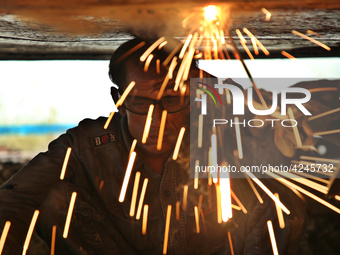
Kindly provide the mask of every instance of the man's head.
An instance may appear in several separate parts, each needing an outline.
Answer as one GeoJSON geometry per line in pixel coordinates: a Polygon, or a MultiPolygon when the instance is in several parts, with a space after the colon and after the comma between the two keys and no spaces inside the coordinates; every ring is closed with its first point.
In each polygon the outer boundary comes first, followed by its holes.
{"type": "MultiPolygon", "coordinates": [[[[174,91],[175,80],[180,61],[174,72],[173,78],[169,80],[166,88],[162,94],[161,99],[157,100],[158,93],[168,72],[169,64],[164,67],[162,64],[170,54],[173,47],[169,50],[169,47],[157,48],[150,53],[154,55],[146,72],[145,65],[146,61],[141,61],[140,58],[143,54],[152,44],[139,38],[136,38],[125,43],[117,49],[110,61],[110,69],[109,74],[111,79],[118,87],[119,94],[122,94],[130,82],[134,81],[136,84],[123,104],[119,109],[121,114],[127,117],[129,131],[133,138],[136,138],[138,142],[137,146],[141,151],[150,155],[161,156],[167,157],[173,150],[181,127],[188,126],[189,116],[189,97],[181,95],[180,90],[174,91]],[[150,104],[154,104],[154,108],[152,118],[149,136],[145,144],[141,143],[147,115],[150,104]],[[164,133],[162,148],[161,150],[156,150],[163,109],[168,111],[164,133]]],[[[189,86],[185,94],[189,95],[189,86]]],[[[113,96],[114,100],[117,100],[114,91],[113,96]]]]}

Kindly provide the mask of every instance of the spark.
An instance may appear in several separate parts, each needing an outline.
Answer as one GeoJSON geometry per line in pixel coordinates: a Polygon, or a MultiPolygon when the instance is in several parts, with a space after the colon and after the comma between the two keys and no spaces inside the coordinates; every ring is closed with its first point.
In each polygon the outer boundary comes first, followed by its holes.
{"type": "Polygon", "coordinates": [[[281,172],[278,174],[289,178],[294,180],[295,181],[300,183],[311,188],[320,192],[324,194],[327,194],[328,192],[328,188],[324,186],[309,180],[304,178],[300,178],[300,177],[291,173],[285,172],[281,172]]]}
{"type": "Polygon", "coordinates": [[[262,198],[258,192],[255,186],[251,180],[251,178],[249,178],[244,172],[244,176],[245,175],[247,180],[255,195],[260,203],[263,204],[264,202],[262,198]]]}
{"type": "Polygon", "coordinates": [[[230,189],[231,195],[236,202],[239,206],[243,212],[245,214],[247,214],[248,213],[246,209],[242,203],[238,198],[235,193],[231,190],[230,189]]]}
{"type": "Polygon", "coordinates": [[[165,110],[162,111],[161,122],[159,132],[157,144],[157,150],[161,150],[163,141],[164,132],[166,121],[167,115],[167,111],[165,110]]]}
{"type": "Polygon", "coordinates": [[[136,204],[137,197],[138,191],[138,189],[140,178],[141,173],[138,170],[135,175],[135,179],[134,183],[132,196],[131,201],[130,210],[129,214],[132,218],[134,216],[136,204]]]}
{"type": "Polygon", "coordinates": [[[151,52],[156,48],[164,41],[165,41],[165,37],[162,37],[160,38],[155,42],[144,52],[140,58],[140,61],[143,62],[144,62],[151,52]]]}
{"type": "Polygon", "coordinates": [[[37,219],[39,215],[39,210],[35,210],[27,233],[24,244],[23,249],[22,255],[26,255],[27,250],[29,246],[30,242],[33,232],[37,219]]]}
{"type": "Polygon", "coordinates": [[[262,190],[266,192],[269,197],[276,203],[278,204],[285,213],[289,215],[290,213],[290,211],[282,204],[280,200],[278,200],[268,188],[257,178],[250,172],[246,172],[247,175],[252,178],[252,180],[258,184],[258,186],[260,186],[262,190]]]}
{"type": "Polygon", "coordinates": [[[142,228],[142,234],[145,235],[147,231],[147,224],[148,214],[148,210],[149,206],[146,204],[145,204],[143,209],[143,213],[142,228]]]}
{"type": "MultiPolygon", "coordinates": [[[[212,158],[212,166],[217,167],[217,139],[216,134],[212,134],[211,137],[211,142],[212,154],[211,152],[212,158]]],[[[213,183],[217,183],[218,181],[217,171],[214,171],[213,176],[213,183]]]]}
{"type": "Polygon", "coordinates": [[[52,230],[51,246],[51,255],[55,255],[55,246],[56,236],[56,232],[57,226],[55,225],[53,225],[52,230]]]}
{"type": "Polygon", "coordinates": [[[6,221],[6,222],[3,229],[0,240],[0,255],[1,255],[3,250],[6,239],[11,225],[11,222],[10,221],[6,221]]]}
{"type": "Polygon", "coordinates": [[[187,202],[188,190],[188,185],[184,185],[183,192],[183,210],[185,211],[187,206],[187,202]]]}
{"type": "Polygon", "coordinates": [[[314,138],[316,136],[328,135],[331,134],[340,133],[340,129],[335,129],[337,130],[332,130],[320,132],[313,133],[314,138]]]}
{"type": "Polygon", "coordinates": [[[270,54],[269,52],[257,38],[246,28],[243,28],[243,30],[248,36],[252,38],[252,37],[255,38],[256,43],[264,53],[265,55],[269,55],[270,54]]]}
{"type": "Polygon", "coordinates": [[[272,247],[273,253],[275,255],[279,255],[277,246],[274,233],[272,222],[269,220],[268,219],[267,224],[269,233],[272,247]]]}
{"type": "Polygon", "coordinates": [[[217,213],[217,221],[220,225],[222,222],[222,213],[221,198],[221,194],[220,185],[219,183],[215,183],[216,197],[217,211],[216,209],[217,213]]]}
{"type": "Polygon", "coordinates": [[[148,178],[145,178],[143,182],[143,184],[141,193],[139,202],[136,215],[136,219],[139,220],[141,215],[141,212],[143,204],[146,191],[148,182],[148,178]]]}
{"type": "Polygon", "coordinates": [[[242,210],[241,207],[240,207],[236,205],[232,204],[231,206],[232,208],[237,210],[240,211],[242,210]]]}
{"type": "Polygon", "coordinates": [[[239,124],[239,118],[237,117],[235,117],[234,120],[236,124],[235,125],[236,138],[237,144],[238,153],[239,159],[242,159],[243,157],[243,153],[241,137],[241,133],[240,128],[238,122],[239,124]]]}
{"type": "Polygon", "coordinates": [[[158,58],[156,61],[156,70],[157,74],[160,74],[160,61],[158,58]]]}
{"type": "Polygon", "coordinates": [[[119,202],[123,202],[124,201],[127,188],[131,173],[136,156],[136,152],[133,151],[131,154],[130,158],[129,156],[129,161],[127,167],[124,177],[123,184],[121,188],[121,190],[119,198],[119,202]]]}
{"type": "Polygon", "coordinates": [[[185,131],[185,127],[182,127],[179,133],[179,134],[175,147],[172,159],[175,160],[177,159],[181,143],[182,143],[182,141],[185,131]]]}
{"type": "Polygon", "coordinates": [[[340,162],[340,160],[337,160],[325,158],[314,157],[308,156],[300,156],[300,159],[309,160],[315,161],[326,162],[337,164],[339,164],[340,162]]]}
{"type": "Polygon", "coordinates": [[[302,172],[294,172],[298,175],[303,176],[309,179],[312,179],[316,181],[324,183],[328,185],[329,183],[329,181],[321,178],[316,177],[310,174],[302,172]]]}
{"type": "Polygon", "coordinates": [[[135,149],[137,143],[137,139],[134,139],[131,146],[129,154],[129,156],[130,158],[131,154],[135,149]]]}
{"type": "MultiPolygon", "coordinates": [[[[116,109],[118,109],[118,107],[122,105],[127,96],[135,85],[135,83],[133,80],[124,91],[121,97],[117,102],[115,106],[116,106],[116,109]]],[[[104,126],[104,129],[107,129],[115,113],[115,111],[114,111],[112,112],[111,112],[104,126]]]]}
{"type": "Polygon", "coordinates": [[[257,46],[255,37],[251,37],[251,41],[253,46],[254,52],[256,55],[259,55],[259,52],[257,46]]]}
{"type": "Polygon", "coordinates": [[[203,116],[204,115],[200,114],[198,120],[198,148],[202,148],[202,142],[203,138],[202,140],[203,134],[203,116]]]}
{"type": "Polygon", "coordinates": [[[321,38],[324,37],[318,33],[311,30],[310,30],[305,31],[309,34],[317,36],[321,38]]]}
{"type": "Polygon", "coordinates": [[[158,50],[162,50],[160,49],[162,48],[169,42],[167,41],[163,41],[163,42],[159,44],[158,49],[158,50]]]}
{"type": "Polygon", "coordinates": [[[135,46],[125,53],[119,58],[118,59],[115,63],[118,63],[134,52],[138,50],[138,49],[142,47],[147,43],[144,41],[135,46]]]}
{"type": "Polygon", "coordinates": [[[170,222],[171,216],[171,212],[172,206],[170,205],[169,204],[167,208],[166,221],[164,237],[163,250],[163,254],[167,254],[168,238],[169,234],[170,222]]]}
{"type": "Polygon", "coordinates": [[[187,38],[183,46],[179,55],[179,57],[181,60],[184,56],[184,54],[193,36],[191,33],[187,38]]]}
{"type": "Polygon", "coordinates": [[[105,180],[102,180],[99,185],[98,192],[99,193],[100,193],[103,187],[105,182],[103,181],[105,180]]]}
{"type": "Polygon", "coordinates": [[[182,43],[179,43],[168,56],[164,61],[162,64],[164,67],[166,66],[178,51],[182,46],[182,43]]]}
{"type": "Polygon", "coordinates": [[[195,218],[196,226],[196,232],[199,233],[200,233],[199,219],[198,206],[195,206],[194,209],[195,218]]]}
{"type": "MultiPolygon", "coordinates": [[[[208,156],[209,157],[208,161],[208,165],[211,166],[212,164],[212,149],[213,148],[209,147],[208,156]]],[[[212,174],[210,170],[208,168],[208,185],[211,186],[212,184],[212,174]]]]}
{"type": "Polygon", "coordinates": [[[196,160],[195,163],[195,170],[194,185],[194,189],[198,189],[198,177],[199,173],[200,172],[196,171],[196,167],[199,166],[199,160],[196,160]]]}
{"type": "Polygon", "coordinates": [[[60,176],[60,180],[63,180],[65,176],[66,170],[69,160],[72,149],[71,147],[67,147],[69,148],[67,149],[63,164],[60,176]]]}
{"type": "Polygon", "coordinates": [[[339,201],[340,201],[340,196],[339,195],[335,195],[335,199],[339,201]]]}
{"type": "MultiPolygon", "coordinates": [[[[285,225],[283,214],[281,208],[275,203],[277,214],[280,228],[282,229],[286,226],[285,225]]],[[[278,193],[274,193],[275,197],[279,200],[279,195],[278,193]]]]}
{"type": "Polygon", "coordinates": [[[264,8],[261,9],[261,10],[265,15],[266,13],[266,21],[268,22],[269,21],[271,17],[271,13],[267,10],[264,8]]]}
{"type": "Polygon", "coordinates": [[[332,110],[316,115],[312,117],[309,117],[308,120],[309,121],[313,120],[329,115],[340,111],[340,108],[337,108],[332,110]]]}
{"type": "Polygon", "coordinates": [[[228,239],[231,252],[231,255],[234,255],[234,251],[232,241],[231,235],[229,230],[228,232],[228,239]]]}
{"type": "Polygon", "coordinates": [[[176,220],[179,220],[180,218],[180,201],[176,201],[176,220]]]}
{"type": "Polygon", "coordinates": [[[337,91],[338,89],[339,88],[331,87],[327,87],[323,88],[318,88],[308,89],[311,93],[316,92],[331,91],[337,91]]]}
{"type": "Polygon", "coordinates": [[[227,104],[231,104],[231,97],[229,89],[226,89],[226,98],[227,104]]]}
{"type": "Polygon", "coordinates": [[[169,74],[170,74],[171,71],[170,68],[165,78],[164,79],[160,89],[157,95],[157,98],[155,99],[159,100],[161,99],[164,91],[167,85],[170,78],[169,74]]]}
{"type": "Polygon", "coordinates": [[[153,54],[150,54],[145,62],[144,68],[144,72],[147,72],[150,64],[153,58],[153,54]]]}
{"type": "Polygon", "coordinates": [[[173,77],[173,72],[178,63],[177,62],[177,57],[175,56],[172,60],[170,64],[168,74],[169,72],[169,79],[172,79],[173,77]]]}
{"type": "Polygon", "coordinates": [[[254,57],[253,56],[246,45],[246,41],[247,42],[244,38],[242,34],[239,29],[236,29],[236,32],[240,39],[240,42],[243,47],[248,55],[250,59],[254,60],[254,57]]]}
{"type": "Polygon", "coordinates": [[[275,174],[270,172],[266,172],[266,174],[272,177],[276,180],[280,182],[289,187],[292,187],[300,192],[322,204],[327,207],[336,212],[340,214],[340,209],[327,202],[326,201],[311,193],[297,185],[294,184],[275,174]]]}
{"type": "Polygon", "coordinates": [[[310,37],[299,32],[294,30],[292,30],[292,33],[299,36],[312,42],[329,51],[331,50],[331,48],[320,42],[312,38],[310,38],[310,37]]]}
{"type": "Polygon", "coordinates": [[[77,195],[76,191],[75,193],[74,191],[71,196],[71,198],[70,202],[66,219],[63,234],[63,238],[67,238],[68,237],[69,229],[73,212],[74,207],[77,195]]]}
{"type": "Polygon", "coordinates": [[[295,57],[285,51],[281,51],[281,54],[286,57],[290,59],[297,59],[295,57]]]}
{"type": "Polygon", "coordinates": [[[152,116],[154,108],[154,106],[152,103],[149,107],[149,108],[146,120],[144,129],[142,139],[142,143],[145,144],[148,137],[151,125],[152,120],[152,116]]]}
{"type": "MultiPolygon", "coordinates": [[[[293,128],[292,126],[293,130],[293,131],[295,138],[297,146],[300,147],[302,146],[302,143],[298,129],[298,128],[295,124],[295,127],[292,121],[291,121],[293,128]]],[[[289,106],[288,111],[288,115],[291,120],[296,120],[295,119],[292,109],[289,106]]]]}
{"type": "Polygon", "coordinates": [[[232,218],[231,198],[231,194],[230,190],[231,190],[229,174],[228,172],[228,177],[220,178],[220,190],[221,194],[222,218],[223,222],[229,221],[228,220],[228,218],[232,218]]]}

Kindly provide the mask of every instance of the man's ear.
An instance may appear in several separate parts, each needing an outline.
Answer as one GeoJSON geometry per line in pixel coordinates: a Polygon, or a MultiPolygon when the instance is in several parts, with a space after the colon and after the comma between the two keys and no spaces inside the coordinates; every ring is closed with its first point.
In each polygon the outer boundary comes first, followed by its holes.
{"type": "MultiPolygon", "coordinates": [[[[111,87],[111,95],[114,102],[116,104],[120,97],[118,89],[115,87],[111,87]]],[[[119,105],[118,109],[121,114],[121,115],[125,116],[126,115],[126,111],[124,107],[120,106],[119,105]]]]}
{"type": "Polygon", "coordinates": [[[119,93],[117,88],[112,86],[111,89],[111,95],[114,102],[116,104],[119,98],[119,93]]]}

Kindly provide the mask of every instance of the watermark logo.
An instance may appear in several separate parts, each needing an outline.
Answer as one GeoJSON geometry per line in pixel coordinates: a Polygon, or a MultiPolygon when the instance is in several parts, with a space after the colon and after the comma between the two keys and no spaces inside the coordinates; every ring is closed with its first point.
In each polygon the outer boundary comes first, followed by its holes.
{"type": "MultiPolygon", "coordinates": [[[[233,99],[233,115],[244,115],[245,111],[245,106],[247,105],[250,112],[256,115],[264,116],[265,115],[269,115],[275,112],[277,108],[278,104],[278,93],[277,89],[272,89],[272,103],[270,108],[266,109],[259,110],[254,107],[253,92],[252,88],[247,90],[247,102],[245,102],[243,91],[238,87],[232,84],[215,84],[214,87],[219,90],[219,94],[223,94],[224,90],[228,89],[232,95],[233,99]]],[[[312,115],[303,105],[303,103],[307,103],[311,98],[311,94],[309,90],[303,88],[293,87],[289,87],[287,88],[283,88],[280,93],[281,99],[281,115],[283,116],[287,115],[287,105],[294,105],[305,115],[312,115]],[[303,97],[297,98],[289,98],[288,94],[298,94],[303,97]]],[[[195,101],[201,101],[201,114],[206,116],[207,112],[207,98],[206,94],[202,94],[200,98],[195,97],[195,101]]],[[[222,102],[217,92],[213,87],[203,83],[197,82],[205,86],[215,93],[220,101],[222,106],[222,102]]],[[[208,90],[202,88],[198,88],[209,94],[216,106],[216,101],[213,96],[208,90]]]]}

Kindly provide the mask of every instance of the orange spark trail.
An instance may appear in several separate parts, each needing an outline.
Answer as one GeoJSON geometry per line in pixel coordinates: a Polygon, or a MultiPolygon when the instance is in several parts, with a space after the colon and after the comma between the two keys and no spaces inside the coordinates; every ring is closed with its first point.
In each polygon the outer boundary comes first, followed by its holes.
{"type": "Polygon", "coordinates": [[[147,204],[144,205],[143,214],[142,229],[142,234],[145,235],[147,231],[147,226],[148,212],[148,208],[149,208],[147,204]]]}
{"type": "Polygon", "coordinates": [[[268,219],[267,224],[269,233],[272,246],[273,252],[274,255],[279,255],[277,246],[274,233],[272,222],[269,220],[268,219]]]}
{"type": "Polygon", "coordinates": [[[195,163],[195,169],[194,184],[194,189],[198,189],[198,181],[199,171],[196,171],[196,167],[199,166],[199,160],[196,160],[195,163]]]}
{"type": "Polygon", "coordinates": [[[334,211],[340,214],[340,209],[327,202],[326,201],[311,193],[297,185],[294,184],[275,174],[270,172],[266,172],[266,174],[272,177],[276,180],[280,182],[289,187],[292,187],[300,192],[322,204],[334,211]]]}
{"type": "Polygon", "coordinates": [[[253,61],[254,58],[250,51],[249,50],[245,43],[246,43],[246,41],[241,33],[239,29],[236,29],[236,32],[240,39],[240,42],[243,47],[248,55],[250,59],[252,59],[253,61]]]}
{"type": "Polygon", "coordinates": [[[129,160],[125,174],[119,198],[119,202],[123,202],[124,201],[127,188],[131,173],[136,156],[136,152],[133,151],[130,156],[129,160]]]}
{"type": "Polygon", "coordinates": [[[239,206],[245,215],[246,213],[247,215],[247,211],[246,209],[242,203],[238,198],[235,193],[231,190],[230,189],[231,195],[236,202],[239,206]]]}
{"type": "Polygon", "coordinates": [[[167,111],[165,110],[163,110],[162,114],[160,127],[159,132],[157,144],[157,150],[161,150],[162,146],[163,140],[164,131],[166,122],[167,115],[167,111]]]}
{"type": "Polygon", "coordinates": [[[185,131],[185,127],[182,127],[179,134],[175,147],[173,155],[173,160],[176,160],[178,156],[179,151],[185,131]]]}
{"type": "MultiPolygon", "coordinates": [[[[280,228],[283,229],[285,226],[285,224],[282,211],[280,207],[275,203],[277,214],[280,228]]],[[[279,199],[279,195],[278,193],[274,193],[275,197],[278,199],[279,199]]]]}
{"type": "Polygon", "coordinates": [[[160,38],[155,42],[144,52],[140,58],[140,61],[143,62],[144,62],[151,52],[156,48],[164,41],[165,41],[165,37],[162,37],[160,38]]]}
{"type": "Polygon", "coordinates": [[[137,211],[136,215],[136,219],[139,220],[140,218],[143,205],[145,195],[148,182],[148,180],[149,179],[145,178],[143,184],[141,193],[139,202],[137,211]]]}
{"type": "Polygon", "coordinates": [[[331,50],[331,48],[320,42],[315,40],[316,39],[310,38],[310,37],[299,32],[294,30],[292,30],[292,33],[299,36],[312,42],[329,51],[331,50]]]}
{"type": "Polygon", "coordinates": [[[290,59],[297,59],[295,57],[285,51],[281,51],[281,54],[286,57],[290,59]]]}
{"type": "Polygon", "coordinates": [[[144,66],[144,72],[147,72],[150,64],[153,58],[153,54],[150,54],[147,59],[144,66]]]}
{"type": "MultiPolygon", "coordinates": [[[[236,136],[237,146],[239,159],[242,159],[243,157],[243,153],[241,137],[241,133],[240,129],[239,124],[235,124],[235,128],[236,136]]],[[[236,122],[234,123],[239,123],[239,118],[237,117],[235,117],[234,121],[236,122]]]]}
{"type": "Polygon", "coordinates": [[[55,249],[56,233],[56,227],[57,229],[56,225],[53,225],[52,230],[51,246],[51,251],[50,255],[55,255],[55,249]]]}
{"type": "Polygon", "coordinates": [[[72,149],[71,147],[68,147],[64,160],[60,176],[60,180],[63,180],[65,176],[66,170],[70,156],[72,149]]]}
{"type": "Polygon", "coordinates": [[[172,206],[170,205],[169,204],[167,208],[166,221],[165,230],[163,246],[163,254],[167,254],[168,239],[170,226],[171,212],[172,206]]]}
{"type": "Polygon", "coordinates": [[[1,255],[3,250],[6,239],[11,225],[11,222],[10,221],[6,221],[5,225],[4,226],[0,240],[0,255],[1,255]]]}
{"type": "Polygon", "coordinates": [[[63,233],[63,237],[66,238],[68,237],[69,229],[72,217],[72,215],[76,199],[77,193],[73,191],[70,202],[66,219],[63,233]]]}
{"type": "Polygon", "coordinates": [[[187,202],[188,190],[188,185],[184,185],[183,192],[183,210],[185,211],[187,206],[187,202]]]}
{"type": "Polygon", "coordinates": [[[231,237],[230,231],[228,231],[228,236],[229,244],[231,252],[231,255],[234,255],[234,251],[231,237]]]}
{"type": "Polygon", "coordinates": [[[271,17],[271,13],[267,10],[264,8],[261,9],[261,10],[265,15],[266,13],[266,21],[268,22],[269,21],[271,17]]]}
{"type": "Polygon", "coordinates": [[[134,216],[136,204],[138,190],[140,178],[141,173],[138,170],[135,175],[135,179],[134,183],[132,196],[131,201],[130,210],[129,214],[132,218],[134,216]]]}
{"type": "Polygon", "coordinates": [[[195,206],[194,209],[195,218],[196,226],[196,232],[199,233],[200,233],[199,219],[198,206],[195,206]]]}
{"type": "Polygon", "coordinates": [[[27,233],[23,248],[23,252],[22,255],[26,255],[27,250],[29,246],[30,242],[33,232],[37,219],[39,215],[39,210],[35,210],[27,233]]]}
{"type": "Polygon", "coordinates": [[[151,125],[152,120],[152,116],[154,108],[154,105],[151,104],[149,108],[146,120],[144,129],[142,138],[142,142],[143,144],[147,142],[146,141],[148,137],[151,125]]]}
{"type": "MultiPolygon", "coordinates": [[[[135,83],[133,80],[124,91],[121,97],[117,102],[115,106],[116,106],[116,109],[118,109],[118,107],[122,105],[127,96],[135,85],[135,83]]],[[[114,111],[110,113],[110,115],[107,120],[104,126],[104,129],[107,129],[115,113],[115,111],[114,111]]]]}
{"type": "Polygon", "coordinates": [[[258,184],[258,186],[260,186],[262,190],[266,192],[269,197],[276,203],[278,204],[285,213],[289,215],[290,213],[290,211],[282,204],[280,200],[278,200],[270,190],[257,178],[250,172],[246,172],[247,175],[252,178],[252,180],[258,184]]]}

